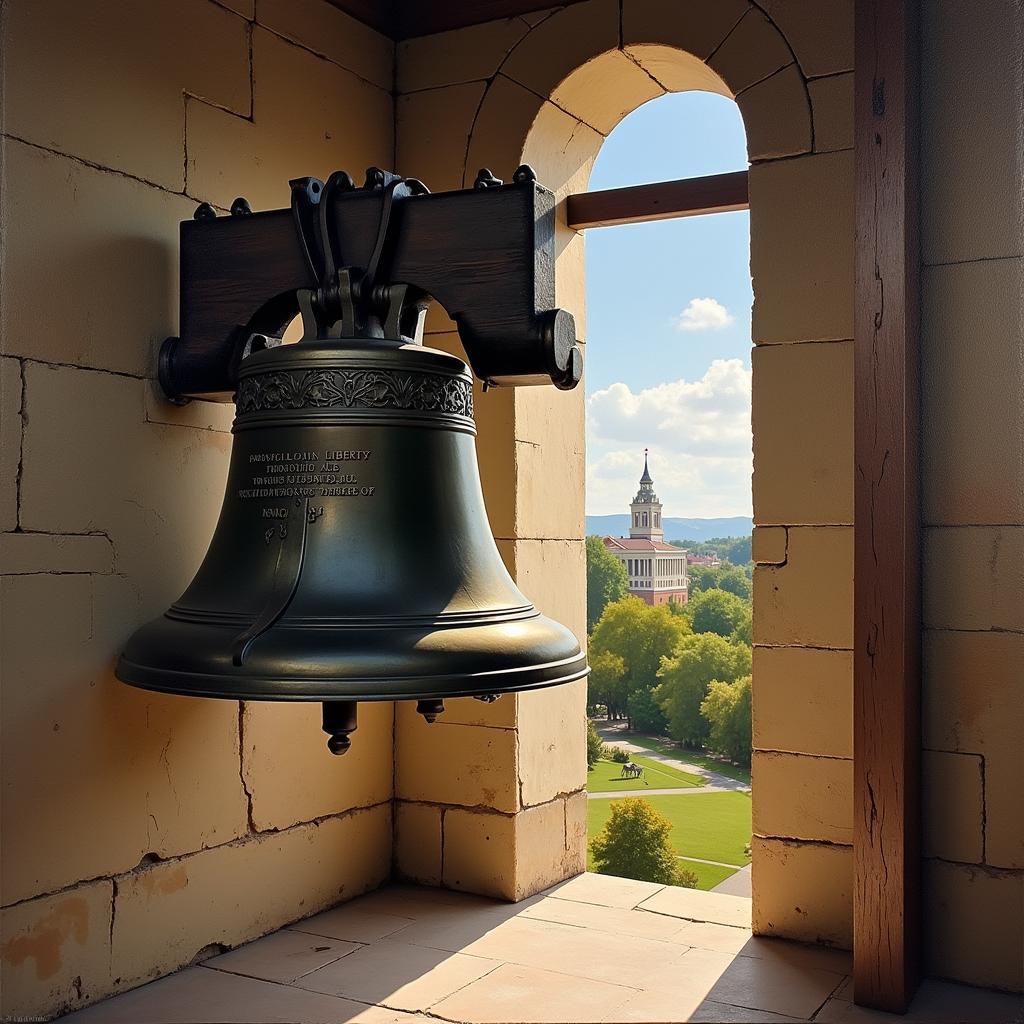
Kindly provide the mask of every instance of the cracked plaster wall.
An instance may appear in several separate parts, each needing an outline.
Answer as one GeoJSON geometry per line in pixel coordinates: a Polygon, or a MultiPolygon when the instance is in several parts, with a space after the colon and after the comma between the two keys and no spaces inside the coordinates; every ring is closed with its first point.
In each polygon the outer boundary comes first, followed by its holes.
{"type": "Polygon", "coordinates": [[[108,0],[11,0],[3,5],[3,276],[0,285],[0,615],[2,619],[3,795],[2,920],[3,1014],[49,1016],[172,971],[207,947],[239,943],[377,885],[390,871],[394,709],[380,704],[362,710],[358,741],[343,762],[325,751],[317,707],[255,705],[159,696],[123,686],[111,674],[117,652],[137,625],[161,612],[182,591],[205,553],[223,495],[233,407],[197,402],[178,409],[160,398],[153,381],[158,344],[177,329],[177,225],[205,200],[224,212],[238,194],[258,209],[286,206],[290,177],[393,163],[393,44],[319,0],[162,0],[137,6],[108,0]]]}

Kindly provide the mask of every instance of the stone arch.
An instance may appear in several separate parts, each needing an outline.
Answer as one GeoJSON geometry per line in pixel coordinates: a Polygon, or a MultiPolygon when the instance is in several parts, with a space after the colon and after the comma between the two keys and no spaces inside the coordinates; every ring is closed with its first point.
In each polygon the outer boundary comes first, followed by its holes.
{"type": "MultiPolygon", "coordinates": [[[[662,0],[591,0],[548,14],[510,49],[486,87],[469,132],[463,181],[468,186],[479,167],[506,169],[527,161],[557,197],[586,190],[593,162],[606,136],[633,109],[668,92],[704,90],[735,99],[743,118],[751,167],[752,221],[751,269],[755,284],[754,338],[758,341],[841,341],[843,345],[770,345],[771,351],[755,350],[755,520],[764,539],[782,538],[782,551],[762,553],[755,596],[759,614],[760,671],[767,679],[777,670],[775,649],[808,649],[806,665],[817,656],[844,661],[825,670],[849,684],[847,654],[810,654],[819,643],[842,649],[852,645],[852,564],[852,468],[842,465],[844,445],[852,445],[851,307],[837,316],[807,317],[781,308],[772,270],[780,222],[800,209],[775,198],[774,167],[801,168],[801,156],[816,159],[811,87],[787,38],[764,9],[745,0],[701,0],[683,5],[662,0]],[[842,428],[826,432],[829,451],[798,445],[809,459],[802,465],[791,456],[793,425],[780,422],[775,397],[765,397],[786,373],[821,377],[838,410],[842,428]],[[819,629],[809,604],[809,579],[794,579],[794,571],[810,573],[819,556],[831,562],[841,582],[833,588],[833,621],[819,629]],[[764,469],[778,468],[800,492],[792,502],[779,502],[764,469]],[[821,473],[833,480],[842,497],[821,509],[821,473]]],[[[763,932],[849,945],[851,916],[852,768],[843,719],[822,743],[833,759],[811,761],[804,746],[788,745],[783,731],[767,720],[757,741],[760,794],[755,800],[755,848],[755,928],[763,932]],[[832,802],[825,821],[811,822],[790,795],[823,766],[831,774],[821,798],[832,802]],[[794,868],[805,880],[786,887],[794,868]]],[[[575,456],[542,443],[523,465],[517,440],[530,435],[519,424],[557,420],[582,434],[582,395],[576,395],[573,410],[553,411],[555,399],[538,389],[519,389],[511,401],[516,470],[514,518],[522,536],[533,536],[529,473],[557,478],[575,456]]],[[[585,274],[582,236],[566,226],[561,203],[557,233],[557,302],[574,312],[585,343],[585,274]]],[[[852,296],[852,219],[849,238],[825,288],[830,298],[852,296]]],[[[820,269],[796,256],[790,265],[797,293],[812,295],[822,283],[820,269]]],[[[560,699],[553,694],[521,701],[517,720],[521,746],[530,744],[530,710],[560,699]]],[[[811,188],[805,206],[823,238],[828,229],[811,188]]],[[[853,704],[848,687],[836,699],[853,704]]],[[[569,515],[562,536],[572,536],[569,515]]],[[[835,113],[822,103],[823,119],[835,113]]]]}

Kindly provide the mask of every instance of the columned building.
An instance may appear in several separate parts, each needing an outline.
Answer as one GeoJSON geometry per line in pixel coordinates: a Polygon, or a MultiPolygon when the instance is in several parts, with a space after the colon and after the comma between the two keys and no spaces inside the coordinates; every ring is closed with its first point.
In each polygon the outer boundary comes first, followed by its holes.
{"type": "Polygon", "coordinates": [[[662,521],[662,505],[654,490],[654,483],[649,471],[647,453],[645,448],[644,470],[639,483],[639,489],[630,506],[630,534],[628,538],[604,537],[605,547],[625,565],[629,579],[629,592],[652,605],[673,601],[684,605],[687,601],[688,587],[686,551],[665,542],[662,521]]]}

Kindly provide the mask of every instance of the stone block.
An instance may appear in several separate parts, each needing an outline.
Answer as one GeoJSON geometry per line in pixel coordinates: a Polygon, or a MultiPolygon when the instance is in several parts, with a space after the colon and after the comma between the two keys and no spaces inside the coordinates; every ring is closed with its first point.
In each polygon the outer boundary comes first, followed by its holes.
{"type": "Polygon", "coordinates": [[[509,53],[532,28],[520,18],[510,17],[495,20],[454,30],[403,40],[397,45],[397,90],[399,94],[457,84],[487,81],[497,72],[509,53]]]}
{"type": "Polygon", "coordinates": [[[233,840],[246,831],[246,804],[238,769],[238,711],[236,702],[188,699],[140,691],[116,681],[111,673],[117,653],[138,618],[139,596],[132,581],[116,576],[38,574],[1,579],[3,636],[3,775],[12,782],[1,805],[5,841],[1,887],[6,901],[22,900],[90,878],[129,870],[148,854],[166,857],[233,840]]]}
{"type": "Polygon", "coordinates": [[[425,885],[441,885],[442,865],[442,841],[443,833],[442,816],[446,813],[444,809],[435,805],[395,801],[394,870],[399,878],[425,885]]]}
{"type": "Polygon", "coordinates": [[[490,808],[509,813],[519,808],[517,737],[513,730],[447,724],[442,718],[433,724],[426,723],[413,707],[408,709],[399,704],[396,720],[396,738],[395,795],[397,799],[490,808]]]}
{"type": "MultiPolygon", "coordinates": [[[[522,159],[534,168],[540,182],[554,193],[559,204],[570,192],[585,191],[594,160],[603,141],[603,136],[582,121],[551,103],[545,103],[539,106],[522,144],[522,159]]],[[[577,236],[575,231],[556,233],[556,256],[560,255],[567,242],[577,236]]],[[[557,209],[556,223],[564,223],[564,209],[557,209]]],[[[467,166],[467,179],[472,165],[467,166]]]]}
{"type": "Polygon", "coordinates": [[[1024,902],[1024,875],[938,861],[926,860],[924,864],[923,893],[925,952],[925,969],[928,974],[974,985],[999,988],[1020,992],[1024,987],[1024,915],[1020,912],[1024,902]]]}
{"type": "Polygon", "coordinates": [[[837,651],[790,647],[758,647],[753,651],[753,735],[755,748],[831,757],[853,758],[853,659],[851,651],[837,651]]]}
{"type": "MultiPolygon", "coordinates": [[[[624,51],[629,58],[634,61],[665,90],[670,92],[705,91],[732,98],[733,94],[722,78],[709,66],[690,51],[670,46],[652,43],[640,43],[625,46],[624,51]]],[[[671,30],[671,22],[663,25],[662,37],[671,30]]],[[[702,5],[692,4],[684,9],[687,14],[702,5]]],[[[673,23],[681,16],[685,19],[685,11],[679,11],[673,18],[673,23]]],[[[728,5],[722,4],[721,9],[728,11],[728,5]]]]}
{"type": "Polygon", "coordinates": [[[743,91],[737,98],[746,130],[748,158],[751,162],[792,156],[811,152],[813,137],[810,106],[807,87],[795,63],[791,63],[771,76],[743,91]]]}
{"type": "Polygon", "coordinates": [[[791,645],[852,650],[853,641],[853,527],[790,527],[789,532],[788,560],[784,566],[756,566],[754,573],[754,643],[766,645],[791,645]]]}
{"type": "Polygon", "coordinates": [[[579,680],[574,683],[527,692],[518,696],[518,728],[520,793],[523,804],[527,806],[545,803],[558,795],[584,789],[586,784],[586,680],[579,680]]]}
{"type": "Polygon", "coordinates": [[[785,527],[779,526],[758,526],[753,529],[752,540],[752,553],[753,561],[758,564],[765,564],[780,565],[785,563],[787,547],[787,531],[785,527]]]}
{"type": "Polygon", "coordinates": [[[488,896],[518,901],[559,881],[579,874],[585,867],[585,844],[580,841],[580,811],[577,799],[571,811],[571,834],[567,840],[567,803],[562,798],[525,810],[511,817],[486,812],[451,809],[444,813],[444,884],[449,887],[488,896]]]}
{"type": "Polygon", "coordinates": [[[8,1020],[42,1020],[93,1001],[110,991],[110,935],[113,888],[110,881],[104,880],[4,908],[0,914],[0,964],[2,968],[3,1012],[8,1020]]]}
{"type": "Polygon", "coordinates": [[[539,97],[550,98],[558,85],[573,71],[603,52],[617,49],[619,42],[619,0],[585,0],[558,11],[535,27],[512,51],[502,66],[502,74],[521,84],[539,97]]]}
{"type": "Polygon", "coordinates": [[[321,55],[389,93],[393,88],[395,67],[395,44],[391,39],[334,6],[315,0],[260,0],[256,19],[260,25],[308,50],[321,55]]]}
{"type": "MultiPolygon", "coordinates": [[[[116,570],[138,584],[141,603],[134,616],[159,615],[183,591],[206,553],[223,499],[230,437],[215,431],[188,431],[144,421],[144,393],[148,383],[122,376],[35,363],[25,363],[26,401],[33,411],[25,431],[21,518],[24,530],[52,533],[104,533],[114,546],[116,570]]],[[[139,619],[120,623],[124,639],[139,619]]]]}
{"type": "Polygon", "coordinates": [[[1021,64],[1022,15],[1018,5],[997,0],[960,5],[930,4],[922,8],[921,100],[921,242],[923,263],[930,264],[1024,255],[1024,232],[1020,216],[1008,213],[1019,209],[1024,160],[1020,126],[1020,97],[1024,82],[1024,69],[1021,64]]]}
{"type": "Polygon", "coordinates": [[[749,175],[751,234],[751,263],[754,297],[751,332],[756,343],[851,339],[853,335],[853,277],[854,239],[852,151],[812,155],[753,166],[749,175]]]}
{"type": "MultiPolygon", "coordinates": [[[[467,155],[464,186],[471,186],[480,168],[487,167],[499,178],[507,180],[523,160],[524,144],[544,103],[538,96],[500,72],[488,86],[474,124],[467,155]]],[[[545,178],[543,171],[537,168],[540,181],[544,182],[545,178]]]]}
{"type": "Polygon", "coordinates": [[[753,930],[756,935],[772,936],[851,949],[853,936],[853,847],[824,844],[791,842],[754,836],[752,843],[753,863],[753,930]]]}
{"type": "Polygon", "coordinates": [[[391,94],[347,70],[256,26],[252,34],[254,117],[251,121],[233,117],[207,104],[189,103],[187,109],[187,192],[226,208],[237,195],[246,195],[255,211],[285,207],[289,204],[288,180],[309,174],[324,179],[334,170],[347,169],[359,181],[366,166],[393,167],[393,104],[391,94]],[[297,116],[295,86],[302,82],[301,116],[297,116]]]}
{"type": "MultiPolygon", "coordinates": [[[[241,122],[251,111],[247,22],[207,0],[160,1],[128,14],[118,3],[77,5],[55,0],[43,0],[14,7],[7,14],[6,131],[28,142],[125,173],[177,192],[183,189],[184,94],[233,113],[221,115],[241,122]]],[[[79,260],[65,245],[51,249],[37,240],[32,252],[79,260]]],[[[116,252],[121,271],[133,262],[122,244],[116,252]]],[[[23,212],[14,220],[30,230],[33,218],[23,212]]],[[[66,203],[54,204],[54,217],[66,216],[66,203]]],[[[44,277],[48,281],[58,280],[51,262],[44,277]]],[[[46,195],[72,195],[66,185],[46,195]]],[[[121,277],[121,300],[131,292],[121,277]]],[[[66,299],[57,305],[65,311],[75,303],[66,299]]],[[[8,237],[10,252],[19,247],[8,237]]]]}
{"type": "Polygon", "coordinates": [[[925,528],[923,551],[923,620],[926,627],[952,629],[1024,631],[1024,527],[965,527],[925,528]]]}
{"type": "Polygon", "coordinates": [[[516,460],[517,448],[515,437],[515,388],[493,388],[484,395],[478,383],[474,388],[474,412],[477,428],[476,449],[485,506],[492,534],[496,537],[515,537],[517,533],[516,517],[518,508],[516,460]]]}
{"type": "MultiPolygon", "coordinates": [[[[682,5],[672,0],[624,0],[622,7],[622,44],[627,47],[637,43],[656,43],[687,52],[703,62],[717,49],[751,7],[747,0],[700,0],[682,5]]],[[[675,91],[675,87],[665,83],[666,87],[675,91]]]]}
{"type": "Polygon", "coordinates": [[[827,842],[837,844],[851,844],[853,837],[853,762],[849,759],[827,758],[787,753],[755,751],[753,759],[753,778],[757,797],[753,809],[753,832],[758,835],[827,842]]]}
{"type": "Polygon", "coordinates": [[[483,81],[421,91],[398,97],[396,108],[396,165],[405,173],[422,179],[433,192],[463,188],[466,154],[473,122],[486,88],[483,81]]]}
{"type": "Polygon", "coordinates": [[[1024,776],[1024,746],[1018,742],[1015,746],[995,750],[985,756],[984,762],[985,778],[985,829],[984,860],[986,864],[1007,869],[1024,869],[1024,789],[1019,782],[1024,776]]]}
{"type": "Polygon", "coordinates": [[[217,0],[222,6],[234,12],[247,20],[252,21],[255,17],[255,0],[217,0]]]}
{"type": "Polygon", "coordinates": [[[854,51],[854,0],[762,0],[760,5],[785,37],[807,78],[831,75],[852,70],[854,51]]]}
{"type": "Polygon", "coordinates": [[[582,645],[586,640],[584,579],[585,580],[585,546],[583,540],[557,541],[520,540],[515,543],[515,578],[518,586],[540,611],[571,629],[582,645]]]}
{"type": "Polygon", "coordinates": [[[566,399],[566,413],[579,424],[572,446],[516,441],[517,512],[516,521],[518,534],[532,540],[575,541],[585,533],[584,494],[586,465],[584,456],[583,417],[575,413],[582,410],[582,392],[579,400],[566,399]]]}
{"type": "Polygon", "coordinates": [[[444,812],[442,865],[444,887],[502,899],[516,900],[516,816],[451,808],[444,812]]]}
{"type": "Polygon", "coordinates": [[[351,749],[343,758],[330,754],[322,728],[320,703],[245,702],[242,723],[242,773],[252,800],[252,819],[258,830],[280,829],[327,815],[386,802],[392,798],[394,709],[390,702],[361,702],[358,708],[358,727],[353,737],[351,749]]]}
{"type": "Polygon", "coordinates": [[[854,499],[853,412],[854,387],[853,342],[824,344],[756,346],[752,354],[753,377],[752,408],[754,469],[752,486],[755,520],[757,524],[852,524],[854,499]]]}
{"type": "Polygon", "coordinates": [[[751,7],[708,60],[708,64],[722,77],[734,95],[738,94],[774,74],[792,61],[793,57],[785,39],[758,7],[751,7]]]}
{"type": "Polygon", "coordinates": [[[923,856],[967,863],[982,863],[984,844],[983,830],[985,777],[983,760],[980,755],[924,750],[922,756],[923,816],[923,856]]]}
{"type": "Polygon", "coordinates": [[[18,524],[18,471],[21,459],[22,429],[22,373],[20,361],[0,356],[0,531],[15,530],[18,524]]]}
{"type": "Polygon", "coordinates": [[[113,571],[113,549],[108,538],[101,535],[62,535],[27,533],[0,534],[0,575],[20,575],[38,573],[109,573],[113,571]]]}
{"type": "Polygon", "coordinates": [[[619,49],[600,54],[574,70],[556,87],[551,95],[553,104],[604,135],[609,134],[622,118],[646,102],[664,94],[664,88],[619,49]]]}
{"type": "Polygon", "coordinates": [[[807,89],[810,99],[814,131],[814,152],[826,152],[850,149],[853,145],[853,113],[854,109],[853,74],[849,72],[807,82],[807,89]]]}
{"type": "Polygon", "coordinates": [[[940,525],[1024,522],[1024,403],[1020,399],[1020,373],[1014,384],[1007,378],[1004,386],[993,386],[1024,360],[1024,337],[1020,312],[1024,305],[1024,258],[924,268],[922,276],[922,402],[923,515],[926,523],[940,525]]]}
{"type": "Polygon", "coordinates": [[[195,210],[194,201],[7,139],[3,144],[8,189],[19,197],[18,215],[7,218],[5,268],[0,290],[4,312],[3,352],[55,363],[74,363],[140,376],[155,374],[157,350],[166,336],[176,332],[178,316],[178,224],[195,210]],[[60,280],[61,301],[53,302],[53,283],[60,280]]]}
{"type": "Polygon", "coordinates": [[[1020,736],[1024,734],[1024,679],[1020,670],[1024,662],[1024,635],[1014,633],[925,630],[923,645],[923,689],[922,710],[923,744],[926,748],[981,753],[987,756],[1020,749],[1020,736]]]}
{"type": "Polygon", "coordinates": [[[449,724],[457,724],[473,726],[486,726],[498,728],[514,728],[517,720],[517,708],[518,694],[504,694],[496,701],[488,703],[470,697],[445,700],[444,721],[449,724]]]}
{"type": "Polygon", "coordinates": [[[389,874],[391,859],[391,824],[390,803],[361,811],[232,844],[163,863],[117,879],[111,965],[116,985],[127,988],[177,969],[213,943],[232,947],[377,887],[389,874]]]}

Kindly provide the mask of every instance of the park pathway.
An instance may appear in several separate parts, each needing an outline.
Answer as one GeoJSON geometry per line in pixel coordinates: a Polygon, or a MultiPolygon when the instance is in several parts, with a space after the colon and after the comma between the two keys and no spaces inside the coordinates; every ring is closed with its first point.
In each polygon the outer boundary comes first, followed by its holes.
{"type": "Polygon", "coordinates": [[[691,774],[698,775],[707,780],[704,786],[683,789],[661,790],[650,788],[643,790],[618,793],[591,793],[587,795],[590,799],[611,796],[630,796],[659,795],[663,793],[700,793],[730,791],[750,792],[750,785],[709,769],[650,750],[621,738],[621,734],[624,730],[624,724],[616,723],[595,723],[597,730],[603,741],[616,745],[627,751],[691,774]]]}

